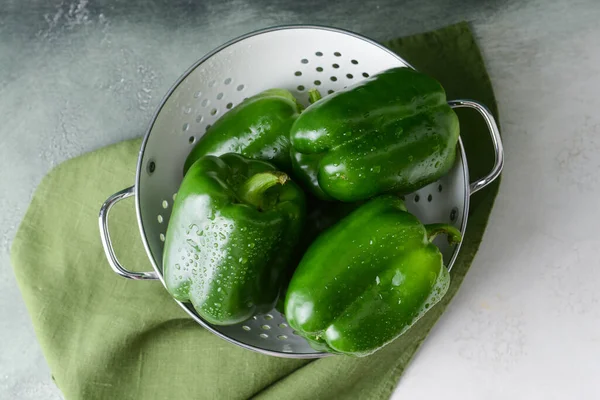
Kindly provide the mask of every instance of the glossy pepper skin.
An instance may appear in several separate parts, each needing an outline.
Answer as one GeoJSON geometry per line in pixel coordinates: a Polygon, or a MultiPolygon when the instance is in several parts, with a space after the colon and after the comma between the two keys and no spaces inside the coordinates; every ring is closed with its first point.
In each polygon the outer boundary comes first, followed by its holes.
{"type": "Polygon", "coordinates": [[[432,78],[409,68],[393,68],[373,76],[342,91],[337,92],[315,102],[303,111],[293,125],[290,132],[292,164],[297,178],[319,198],[348,202],[364,200],[379,194],[390,192],[403,194],[408,193],[435,181],[448,172],[454,163],[459,132],[458,117],[446,102],[446,95],[441,85],[432,78]]]}
{"type": "Polygon", "coordinates": [[[288,288],[285,303],[285,312],[289,325],[305,338],[318,350],[355,356],[364,356],[374,352],[402,334],[442,298],[448,289],[450,278],[439,250],[431,241],[438,233],[446,233],[451,242],[460,241],[460,232],[452,226],[441,224],[424,225],[414,216],[407,212],[402,200],[392,195],[382,195],[371,200],[356,210],[319,236],[309,248],[295,272],[288,288]]]}
{"type": "Polygon", "coordinates": [[[236,154],[226,154],[219,157],[206,155],[195,162],[184,177],[175,200],[166,235],[163,260],[163,274],[166,286],[170,294],[179,301],[190,301],[200,316],[212,324],[227,325],[242,322],[256,313],[269,311],[273,308],[281,289],[284,270],[288,267],[290,255],[300,235],[305,214],[305,198],[301,189],[284,174],[267,162],[252,160],[236,154]]]}
{"type": "Polygon", "coordinates": [[[289,150],[289,130],[302,109],[300,105],[288,90],[281,89],[270,89],[262,92],[245,100],[218,119],[198,141],[187,158],[184,165],[184,175],[196,160],[205,155],[214,155],[219,156],[226,153],[237,153],[250,158],[271,162],[283,171],[291,171],[291,164],[289,150]]]}
{"type": "Polygon", "coordinates": [[[312,196],[307,196],[307,211],[305,224],[300,238],[293,252],[290,264],[284,274],[284,281],[282,294],[277,302],[276,309],[285,315],[284,301],[287,288],[296,268],[306,251],[315,239],[324,231],[335,224],[343,218],[362,205],[365,202],[346,203],[321,201],[312,196]]]}

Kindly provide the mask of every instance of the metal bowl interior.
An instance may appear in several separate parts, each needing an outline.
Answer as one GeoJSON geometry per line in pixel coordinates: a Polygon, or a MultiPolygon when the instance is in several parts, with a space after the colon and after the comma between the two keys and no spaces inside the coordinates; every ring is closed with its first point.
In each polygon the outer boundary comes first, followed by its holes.
{"type": "MultiPolygon", "coordinates": [[[[164,238],[174,198],[182,179],[182,166],[193,145],[217,119],[245,98],[267,89],[277,87],[288,89],[304,104],[308,104],[307,90],[315,86],[325,95],[350,85],[388,68],[409,65],[397,55],[373,41],[349,32],[330,28],[309,26],[293,26],[264,30],[246,35],[224,45],[201,59],[184,74],[164,98],[143,141],[139,156],[135,188],[137,216],[143,242],[154,269],[162,280],[162,261],[164,238]]],[[[226,327],[210,325],[197,315],[190,304],[179,303],[190,316],[207,329],[233,343],[249,349],[276,356],[306,358],[317,358],[327,355],[313,349],[287,325],[284,316],[275,310],[240,324],[226,327]]],[[[451,223],[464,233],[469,203],[469,178],[463,146],[461,142],[454,167],[446,176],[406,197],[407,208],[425,223],[438,222],[451,223]]],[[[449,246],[444,237],[435,241],[443,253],[445,264],[451,268],[460,246],[449,246]]]]}

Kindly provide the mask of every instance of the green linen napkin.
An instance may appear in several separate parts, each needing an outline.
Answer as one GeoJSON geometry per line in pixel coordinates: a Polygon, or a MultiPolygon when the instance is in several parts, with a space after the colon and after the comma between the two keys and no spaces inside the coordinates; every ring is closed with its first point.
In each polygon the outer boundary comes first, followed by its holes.
{"type": "MultiPolygon", "coordinates": [[[[333,398],[380,399],[389,397],[408,363],[458,289],[479,246],[498,187],[497,181],[472,197],[468,227],[460,254],[452,271],[452,284],[445,298],[405,335],[375,354],[359,359],[337,356],[314,361],[284,359],[266,356],[234,346],[202,329],[177,306],[158,281],[132,281],[116,276],[109,267],[101,246],[97,221],[100,205],[109,195],[133,183],[140,140],[133,140],[104,148],[63,163],[45,177],[37,190],[13,243],[11,255],[15,273],[38,338],[57,385],[68,399],[242,399],[252,397],[263,399],[316,399],[333,398]]],[[[479,51],[467,24],[461,23],[436,31],[391,41],[385,44],[418,69],[434,76],[442,82],[450,98],[473,98],[483,102],[497,115],[492,88],[479,51]]],[[[126,267],[139,271],[152,269],[141,244],[132,199],[117,206],[111,216],[111,229],[118,256],[126,267]]],[[[493,160],[491,143],[484,124],[473,112],[460,110],[461,134],[466,146],[472,179],[489,171],[493,160]]]]}

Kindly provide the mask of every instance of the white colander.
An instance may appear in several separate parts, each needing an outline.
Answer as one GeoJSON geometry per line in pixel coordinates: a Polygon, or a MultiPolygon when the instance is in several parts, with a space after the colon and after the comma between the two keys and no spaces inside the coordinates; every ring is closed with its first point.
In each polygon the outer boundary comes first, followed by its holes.
{"type": "MultiPolygon", "coordinates": [[[[162,273],[162,259],[165,233],[169,220],[174,197],[181,182],[183,163],[194,144],[217,119],[244,99],[264,90],[276,87],[290,90],[304,105],[308,105],[308,88],[317,87],[324,95],[343,88],[388,68],[402,66],[411,67],[403,59],[377,43],[353,33],[327,27],[309,26],[286,26],[251,33],[227,43],[201,59],[184,74],[166,95],[152,121],[140,148],[135,185],[114,194],[104,203],[100,211],[101,238],[107,258],[113,270],[123,277],[139,280],[160,280],[164,284],[162,273]],[[121,266],[114,253],[107,224],[109,211],[117,201],[134,195],[141,238],[154,270],[150,272],[131,272],[121,266]]],[[[498,129],[493,117],[486,107],[474,101],[456,100],[448,102],[453,107],[468,107],[477,110],[487,123],[495,151],[495,164],[488,176],[469,184],[469,174],[463,147],[460,141],[455,165],[446,176],[406,197],[408,210],[425,223],[450,223],[465,233],[470,195],[487,185],[499,175],[503,165],[503,151],[498,129]]],[[[178,302],[183,309],[202,326],[222,338],[242,347],[269,355],[293,358],[317,358],[329,355],[313,349],[287,325],[285,317],[275,310],[234,326],[216,326],[208,323],[198,316],[191,305],[178,302]]],[[[461,245],[449,246],[446,240],[435,240],[444,257],[445,265],[451,268],[461,245]]]]}

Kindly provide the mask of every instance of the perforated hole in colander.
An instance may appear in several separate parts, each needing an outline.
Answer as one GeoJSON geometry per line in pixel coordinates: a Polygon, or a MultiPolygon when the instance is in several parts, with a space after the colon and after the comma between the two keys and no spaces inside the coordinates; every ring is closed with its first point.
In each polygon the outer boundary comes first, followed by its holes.
{"type": "Polygon", "coordinates": [[[452,209],[450,215],[450,219],[452,222],[456,221],[456,220],[458,216],[458,208],[456,207],[452,209]]]}
{"type": "Polygon", "coordinates": [[[153,160],[149,160],[147,164],[146,170],[147,170],[148,175],[150,175],[154,173],[156,168],[156,164],[153,160]]]}

